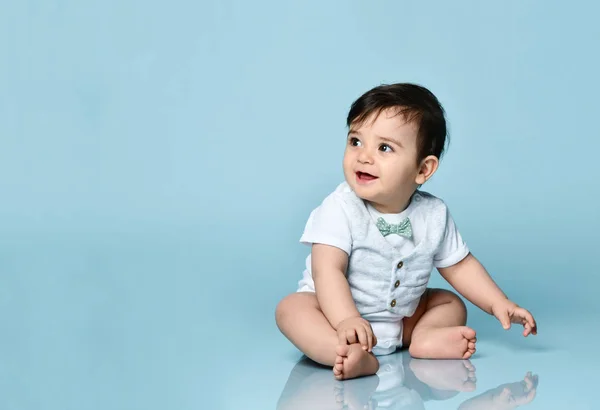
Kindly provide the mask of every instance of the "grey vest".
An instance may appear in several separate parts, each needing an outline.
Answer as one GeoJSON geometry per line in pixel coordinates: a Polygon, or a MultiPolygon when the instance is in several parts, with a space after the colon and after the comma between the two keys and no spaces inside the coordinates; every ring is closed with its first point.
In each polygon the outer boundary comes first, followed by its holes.
{"type": "Polygon", "coordinates": [[[362,315],[387,310],[399,316],[410,316],[415,312],[420,298],[425,291],[433,268],[433,259],[444,238],[447,214],[447,208],[443,201],[425,192],[417,191],[413,196],[407,212],[412,224],[415,247],[409,254],[402,254],[380,233],[368,211],[363,200],[357,196],[344,181],[331,195],[338,195],[343,202],[351,224],[352,247],[347,270],[347,279],[358,310],[362,315]]]}

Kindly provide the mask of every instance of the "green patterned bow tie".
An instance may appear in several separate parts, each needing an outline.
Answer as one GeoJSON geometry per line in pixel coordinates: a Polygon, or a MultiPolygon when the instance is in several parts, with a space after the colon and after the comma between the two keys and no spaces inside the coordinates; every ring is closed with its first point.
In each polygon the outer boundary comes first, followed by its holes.
{"type": "Polygon", "coordinates": [[[394,234],[400,235],[410,239],[412,238],[412,227],[409,219],[405,218],[403,221],[398,224],[390,224],[385,221],[382,217],[378,217],[376,225],[383,236],[394,234]]]}

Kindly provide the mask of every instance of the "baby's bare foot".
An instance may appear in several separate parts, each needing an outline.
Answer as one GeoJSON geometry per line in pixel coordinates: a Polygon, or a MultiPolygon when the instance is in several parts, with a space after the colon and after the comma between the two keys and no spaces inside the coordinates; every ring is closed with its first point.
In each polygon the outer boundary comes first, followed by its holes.
{"type": "Polygon", "coordinates": [[[342,380],[375,374],[379,369],[379,363],[373,354],[364,350],[361,345],[357,343],[358,344],[346,345],[338,345],[336,348],[336,360],[333,368],[333,372],[336,379],[342,380]]]}
{"type": "Polygon", "coordinates": [[[411,355],[416,358],[431,359],[468,359],[476,352],[476,334],[474,330],[466,326],[456,326],[452,327],[419,329],[413,333],[409,351],[411,355]]]}
{"type": "Polygon", "coordinates": [[[474,391],[476,386],[475,368],[469,360],[441,360],[419,359],[412,359],[409,364],[410,368],[418,379],[429,386],[438,390],[451,391],[461,391],[465,392],[474,391]]]}

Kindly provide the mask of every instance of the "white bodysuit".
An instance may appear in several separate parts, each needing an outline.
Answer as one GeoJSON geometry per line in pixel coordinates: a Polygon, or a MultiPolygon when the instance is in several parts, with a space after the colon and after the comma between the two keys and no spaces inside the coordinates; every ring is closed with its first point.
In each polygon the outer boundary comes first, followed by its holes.
{"type": "MultiPolygon", "coordinates": [[[[346,274],[354,301],[361,316],[370,322],[378,341],[372,352],[377,355],[392,354],[402,343],[402,319],[413,314],[423,293],[426,289],[432,269],[452,266],[467,256],[469,252],[444,202],[432,195],[421,191],[416,191],[406,209],[398,214],[382,214],[356,195],[345,181],[337,187],[310,215],[300,242],[307,245],[318,243],[338,247],[349,255],[348,268],[346,274]],[[395,234],[384,236],[377,227],[376,222],[381,216],[387,223],[396,224],[408,217],[412,228],[411,239],[395,234]]],[[[311,270],[311,255],[307,256],[303,276],[298,285],[298,292],[315,291],[311,270]]]]}

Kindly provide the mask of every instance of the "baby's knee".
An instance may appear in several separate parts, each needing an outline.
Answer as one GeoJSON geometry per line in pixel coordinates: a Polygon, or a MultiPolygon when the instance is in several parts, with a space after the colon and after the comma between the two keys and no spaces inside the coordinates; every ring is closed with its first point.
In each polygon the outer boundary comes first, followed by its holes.
{"type": "Polygon", "coordinates": [[[302,306],[315,304],[311,297],[312,295],[307,292],[298,292],[296,293],[292,293],[285,297],[277,304],[275,312],[276,321],[278,325],[287,321],[290,320],[290,317],[298,313],[302,307],[302,306]]]}
{"type": "Polygon", "coordinates": [[[466,305],[462,299],[455,293],[449,290],[443,289],[430,289],[428,297],[429,298],[428,303],[431,307],[443,304],[451,304],[459,311],[466,313],[466,305]]]}
{"type": "Polygon", "coordinates": [[[293,297],[294,293],[285,297],[278,303],[276,307],[275,312],[276,323],[279,325],[286,320],[292,310],[293,302],[294,304],[293,297]]]}
{"type": "Polygon", "coordinates": [[[457,306],[457,308],[466,313],[466,305],[463,300],[463,299],[459,297],[456,293],[449,291],[447,291],[449,295],[448,296],[451,302],[457,306]]]}

